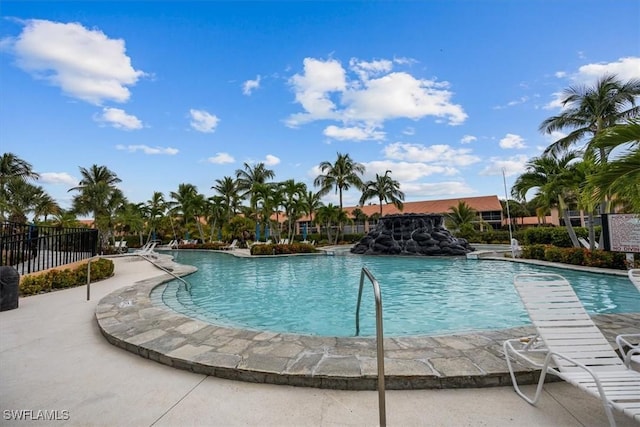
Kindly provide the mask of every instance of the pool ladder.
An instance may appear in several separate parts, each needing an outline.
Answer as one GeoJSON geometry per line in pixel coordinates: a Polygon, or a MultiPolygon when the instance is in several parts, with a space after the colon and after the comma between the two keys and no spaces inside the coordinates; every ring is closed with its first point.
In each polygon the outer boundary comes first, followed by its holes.
{"type": "Polygon", "coordinates": [[[378,383],[379,417],[380,427],[386,426],[385,388],[384,361],[383,327],[382,312],[382,304],[380,288],[376,279],[366,267],[362,267],[356,313],[356,336],[358,336],[360,331],[359,322],[359,316],[365,275],[373,285],[376,311],[376,331],[377,353],[378,383]]]}

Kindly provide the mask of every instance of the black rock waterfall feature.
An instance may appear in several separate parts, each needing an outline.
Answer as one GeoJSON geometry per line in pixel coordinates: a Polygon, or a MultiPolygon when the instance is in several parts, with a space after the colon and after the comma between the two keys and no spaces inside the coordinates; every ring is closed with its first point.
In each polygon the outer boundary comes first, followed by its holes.
{"type": "Polygon", "coordinates": [[[464,255],[474,250],[465,239],[454,237],[444,226],[444,216],[439,214],[396,214],[382,217],[375,228],[371,231],[352,248],[351,252],[355,254],[376,255],[413,255],[436,256],[451,256],[464,255]]]}

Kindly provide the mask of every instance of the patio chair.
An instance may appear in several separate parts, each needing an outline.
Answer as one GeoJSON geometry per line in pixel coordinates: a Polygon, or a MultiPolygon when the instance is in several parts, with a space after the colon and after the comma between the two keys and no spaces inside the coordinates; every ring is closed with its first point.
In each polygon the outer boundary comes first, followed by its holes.
{"type": "Polygon", "coordinates": [[[640,292],[640,268],[635,268],[637,269],[632,269],[628,270],[628,276],[630,280],[638,289],[640,292]]]}
{"type": "Polygon", "coordinates": [[[568,281],[559,274],[517,274],[514,280],[515,287],[523,303],[536,330],[535,336],[504,341],[503,349],[514,388],[517,394],[530,404],[535,405],[540,397],[546,374],[550,373],[592,395],[601,399],[610,425],[615,426],[612,407],[640,422],[640,373],[627,367],[590,317],[568,281]],[[534,395],[531,399],[523,393],[517,383],[511,358],[515,360],[522,360],[533,367],[541,369],[540,378],[534,395]]]}
{"type": "Polygon", "coordinates": [[[236,239],[234,239],[231,244],[223,247],[220,249],[227,250],[232,250],[237,248],[238,246],[238,240],[236,239]]]}

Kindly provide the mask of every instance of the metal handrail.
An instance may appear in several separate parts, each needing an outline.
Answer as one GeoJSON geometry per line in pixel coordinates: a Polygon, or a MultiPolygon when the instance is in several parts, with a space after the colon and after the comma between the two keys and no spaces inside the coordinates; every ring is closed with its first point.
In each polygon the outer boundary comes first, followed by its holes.
{"type": "Polygon", "coordinates": [[[379,416],[380,424],[381,427],[386,426],[385,388],[384,363],[383,329],[382,310],[382,304],[380,288],[378,282],[366,267],[362,267],[356,313],[356,336],[359,336],[359,316],[364,280],[365,275],[370,280],[373,286],[376,310],[376,330],[377,352],[378,382],[379,416]]]}
{"type": "MultiPolygon", "coordinates": [[[[187,281],[166,268],[157,263],[147,256],[143,254],[127,253],[126,254],[112,255],[109,257],[122,257],[135,255],[149,262],[156,267],[166,273],[185,284],[185,289],[190,293],[191,285],[187,281]]],[[[90,288],[91,266],[91,261],[104,257],[104,256],[97,255],[89,259],[87,266],[87,293],[86,300],[89,301],[90,299],[90,288]]]]}

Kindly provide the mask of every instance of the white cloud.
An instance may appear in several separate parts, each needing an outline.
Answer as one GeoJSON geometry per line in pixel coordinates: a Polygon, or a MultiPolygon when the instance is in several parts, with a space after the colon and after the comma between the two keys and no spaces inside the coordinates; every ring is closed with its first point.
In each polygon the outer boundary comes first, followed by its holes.
{"type": "Polygon", "coordinates": [[[469,144],[469,143],[477,141],[477,137],[470,135],[465,135],[461,138],[460,143],[463,144],[469,144]]]}
{"type": "Polygon", "coordinates": [[[191,120],[190,124],[192,128],[200,132],[207,133],[213,133],[218,124],[220,120],[217,116],[213,115],[206,111],[202,110],[190,109],[189,113],[191,120]]]}
{"type": "Polygon", "coordinates": [[[364,178],[366,180],[374,180],[376,174],[382,175],[388,170],[392,171],[392,178],[398,181],[403,185],[404,182],[415,181],[428,176],[437,175],[442,175],[451,176],[456,175],[460,172],[456,168],[443,165],[431,165],[424,163],[418,162],[382,160],[362,163],[366,168],[366,172],[364,178]]]}
{"type": "Polygon", "coordinates": [[[504,149],[522,149],[527,147],[524,143],[524,139],[521,136],[513,134],[508,133],[506,136],[499,141],[499,146],[504,149]]]}
{"type": "Polygon", "coordinates": [[[227,153],[223,152],[218,152],[215,156],[211,157],[210,157],[206,160],[210,163],[217,164],[224,164],[233,163],[236,161],[235,160],[232,156],[227,153]]]}
{"type": "Polygon", "coordinates": [[[98,122],[107,124],[115,128],[125,130],[135,130],[143,128],[142,122],[135,116],[127,114],[124,110],[116,108],[103,108],[102,114],[98,115],[99,114],[94,115],[94,120],[98,122]]]}
{"type": "Polygon", "coordinates": [[[249,96],[253,91],[254,90],[259,88],[260,86],[261,76],[259,75],[258,74],[255,80],[248,80],[243,83],[243,94],[249,96]]]}
{"type": "Polygon", "coordinates": [[[525,169],[526,164],[528,160],[528,157],[524,155],[520,155],[505,159],[494,157],[490,159],[489,164],[479,174],[483,176],[489,176],[502,175],[504,169],[505,176],[521,175],[525,169]]]}
{"type": "Polygon", "coordinates": [[[170,147],[152,147],[145,145],[140,144],[138,145],[126,145],[119,144],[114,147],[118,150],[131,152],[133,153],[139,151],[149,155],[175,155],[179,153],[178,149],[170,147]]]}
{"type": "Polygon", "coordinates": [[[414,133],[416,132],[414,127],[407,127],[401,132],[405,135],[411,136],[416,134],[414,133]]]}
{"type": "Polygon", "coordinates": [[[475,191],[464,182],[452,181],[442,181],[444,182],[430,183],[411,183],[403,184],[401,188],[405,195],[405,199],[426,200],[437,198],[461,197],[470,196],[476,193],[475,191]]]}
{"type": "Polygon", "coordinates": [[[425,145],[396,142],[392,144],[387,145],[383,150],[385,157],[395,160],[404,160],[416,162],[426,162],[438,164],[449,164],[457,166],[467,166],[479,162],[481,159],[477,156],[473,155],[471,149],[454,149],[448,145],[443,144],[426,146],[425,145]]]}
{"type": "Polygon", "coordinates": [[[129,86],[134,85],[145,73],[132,67],[130,57],[126,55],[125,41],[121,39],[111,39],[101,31],[88,29],[77,23],[63,23],[35,19],[24,21],[25,25],[21,34],[7,43],[16,57],[16,65],[36,78],[43,79],[60,88],[67,95],[99,106],[106,100],[125,102],[130,98],[129,86]]]}
{"type": "Polygon", "coordinates": [[[265,160],[261,161],[267,166],[274,166],[280,163],[281,160],[277,157],[270,154],[267,154],[265,160]]]}
{"type": "Polygon", "coordinates": [[[636,79],[640,78],[640,57],[628,57],[624,58],[620,58],[617,62],[605,63],[589,64],[579,67],[577,74],[573,76],[574,81],[590,84],[594,82],[604,74],[615,74],[619,79],[623,81],[631,79],[636,79]]]}
{"type": "Polygon", "coordinates": [[[382,140],[385,136],[384,132],[375,130],[372,128],[350,127],[338,127],[334,125],[330,125],[324,129],[323,134],[328,137],[338,140],[352,140],[356,141],[371,140],[382,140]]]}
{"type": "Polygon", "coordinates": [[[77,186],[80,180],[65,172],[46,172],[44,173],[40,173],[39,181],[48,184],[62,184],[72,186],[77,186]]]}
{"type": "Polygon", "coordinates": [[[390,72],[393,66],[392,61],[386,60],[377,60],[369,62],[360,60],[356,58],[351,58],[349,62],[350,69],[356,73],[362,81],[367,80],[372,76],[379,75],[385,73],[390,72]]]}
{"type": "Polygon", "coordinates": [[[286,121],[287,125],[293,127],[317,120],[336,120],[350,127],[355,124],[361,128],[371,127],[380,128],[387,119],[406,118],[417,120],[429,116],[448,121],[449,125],[458,125],[464,122],[467,116],[461,106],[450,102],[453,94],[448,89],[449,83],[416,78],[405,72],[391,72],[393,61],[379,60],[368,62],[355,59],[350,60],[351,79],[347,77],[347,72],[337,60],[331,59],[324,61],[307,57],[304,61],[304,72],[293,76],[289,81],[295,93],[295,98],[304,111],[290,116],[286,121]]]}
{"type": "MultiPolygon", "coordinates": [[[[586,64],[578,68],[577,72],[572,74],[564,72],[557,72],[556,77],[570,80],[570,85],[582,85],[591,86],[605,74],[612,74],[616,75],[618,79],[624,81],[632,79],[640,79],[640,57],[623,57],[614,62],[586,64]]],[[[543,108],[548,109],[557,109],[563,107],[560,101],[565,95],[561,92],[552,94],[552,100],[543,108]]]]}
{"type": "Polygon", "coordinates": [[[304,75],[295,74],[289,81],[295,92],[296,101],[301,104],[306,113],[293,114],[287,121],[288,125],[294,127],[307,122],[322,119],[339,118],[335,111],[336,106],[329,96],[333,92],[343,92],[346,88],[346,74],[340,63],[335,60],[322,61],[311,58],[304,58],[304,75]]]}

